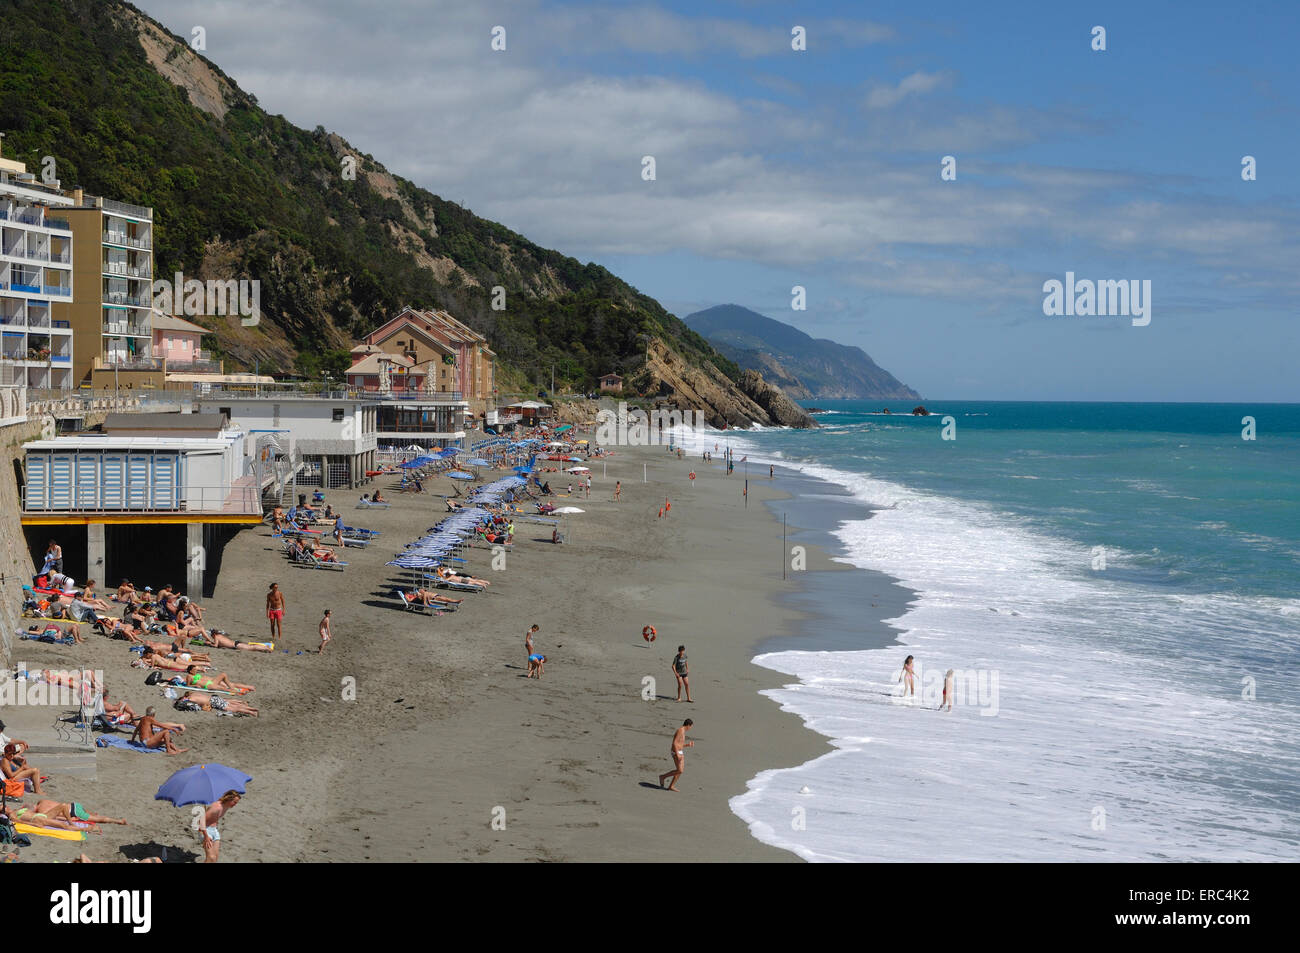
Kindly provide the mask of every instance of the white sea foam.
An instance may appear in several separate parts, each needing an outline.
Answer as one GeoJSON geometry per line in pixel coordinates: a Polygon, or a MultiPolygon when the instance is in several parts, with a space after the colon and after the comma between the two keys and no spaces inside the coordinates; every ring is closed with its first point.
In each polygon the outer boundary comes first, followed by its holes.
{"type": "Polygon", "coordinates": [[[1294,858],[1297,848],[1297,690],[1292,680],[1256,660],[1282,658],[1295,646],[1297,599],[1243,599],[1225,595],[1157,595],[1091,570],[1087,548],[1029,530],[991,509],[861,475],[805,464],[798,469],[842,485],[880,510],[869,519],[847,522],[838,532],[852,564],[893,574],[920,596],[897,621],[902,647],[856,652],[781,652],[759,656],[755,662],[798,679],[768,695],[830,739],[836,751],[796,768],[761,772],[730,805],[758,838],[817,861],[882,860],[1254,860],[1294,858]],[[924,683],[948,668],[997,676],[996,715],[978,698],[949,712],[896,703],[897,677],[906,654],[915,654],[924,683]]]}

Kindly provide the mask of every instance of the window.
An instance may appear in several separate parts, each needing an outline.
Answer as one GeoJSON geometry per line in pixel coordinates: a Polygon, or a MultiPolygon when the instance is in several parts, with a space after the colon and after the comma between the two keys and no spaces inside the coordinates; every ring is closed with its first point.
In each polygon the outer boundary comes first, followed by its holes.
{"type": "Polygon", "coordinates": [[[343,408],[334,408],[332,412],[332,418],[333,422],[341,422],[344,420],[345,412],[343,408]]]}

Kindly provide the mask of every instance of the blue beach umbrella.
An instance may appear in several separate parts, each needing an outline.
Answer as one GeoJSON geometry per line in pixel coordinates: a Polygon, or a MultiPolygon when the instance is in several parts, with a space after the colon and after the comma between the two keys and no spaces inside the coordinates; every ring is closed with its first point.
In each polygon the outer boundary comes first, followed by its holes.
{"type": "Polygon", "coordinates": [[[463,471],[452,471],[447,474],[450,478],[457,480],[473,480],[477,478],[474,475],[463,471]]]}
{"type": "Polygon", "coordinates": [[[475,457],[464,461],[467,464],[473,466],[490,466],[491,462],[480,457],[475,457]]]}
{"type": "Polygon", "coordinates": [[[250,775],[219,763],[202,763],[177,771],[162,784],[154,799],[171,801],[176,808],[191,804],[209,804],[218,800],[228,791],[235,791],[243,795],[247,782],[252,780],[250,775]]]}

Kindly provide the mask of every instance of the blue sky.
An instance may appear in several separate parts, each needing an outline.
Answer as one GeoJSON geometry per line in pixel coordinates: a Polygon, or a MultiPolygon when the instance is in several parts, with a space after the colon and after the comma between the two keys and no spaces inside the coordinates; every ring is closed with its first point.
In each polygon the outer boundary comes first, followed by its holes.
{"type": "Polygon", "coordinates": [[[1164,3],[1013,4],[717,3],[558,3],[533,0],[465,5],[393,0],[379,8],[338,0],[144,0],[142,7],[179,35],[203,24],[210,57],[271,110],[302,126],[333,129],[400,175],[577,258],[599,261],[678,314],[732,301],[869,352],[876,361],[929,398],[1299,401],[1300,215],[1295,174],[1300,106],[1295,50],[1300,5],[1164,3]],[[1124,318],[1048,318],[1042,314],[1043,282],[1069,272],[1095,279],[1150,279],[1153,320],[1144,328],[1124,318]],[[506,52],[490,50],[490,30],[499,23],[508,31],[506,52]],[[807,288],[807,311],[790,310],[793,285],[807,288]],[[807,28],[807,51],[789,48],[795,24],[807,28]],[[641,180],[641,156],[656,157],[656,181],[641,180]],[[940,160],[956,157],[957,179],[940,181],[940,160]],[[1258,160],[1258,180],[1240,178],[1245,154],[1258,160]],[[1095,25],[1106,27],[1106,52],[1090,49],[1095,25]]]}

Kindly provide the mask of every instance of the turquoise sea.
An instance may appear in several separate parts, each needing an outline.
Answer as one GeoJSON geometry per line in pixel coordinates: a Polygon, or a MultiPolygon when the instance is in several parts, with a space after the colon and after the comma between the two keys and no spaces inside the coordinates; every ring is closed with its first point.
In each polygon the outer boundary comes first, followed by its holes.
{"type": "Polygon", "coordinates": [[[830,540],[845,563],[890,574],[917,594],[895,625],[901,646],[842,652],[843,638],[809,639],[807,649],[766,653],[757,662],[793,677],[774,697],[833,740],[836,751],[805,766],[761,774],[732,805],[759,837],[814,859],[1098,860],[1294,859],[1300,846],[1300,665],[1300,405],[925,402],[933,416],[912,418],[903,402],[817,402],[822,429],[731,432],[724,436],[752,466],[777,465],[839,486],[875,511],[847,507],[830,540]],[[916,655],[917,695],[900,698],[899,669],[906,654],[916,655]],[[947,670],[954,669],[954,710],[939,710],[947,670]]]}

